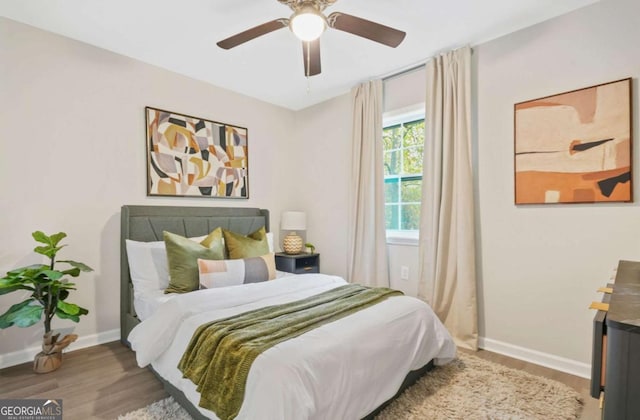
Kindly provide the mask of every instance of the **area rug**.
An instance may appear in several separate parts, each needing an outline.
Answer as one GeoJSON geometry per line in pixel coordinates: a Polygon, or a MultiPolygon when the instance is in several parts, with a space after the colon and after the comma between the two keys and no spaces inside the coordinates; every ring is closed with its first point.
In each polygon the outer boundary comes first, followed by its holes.
{"type": "MultiPolygon", "coordinates": [[[[401,419],[414,420],[488,419],[497,420],[507,419],[514,420],[556,420],[578,419],[582,408],[581,396],[571,388],[558,382],[521,371],[504,367],[467,354],[459,354],[458,359],[445,366],[435,368],[407,390],[375,418],[379,420],[397,420],[401,419]]],[[[141,409],[119,417],[119,420],[191,420],[191,416],[171,398],[167,398],[141,409]]]]}

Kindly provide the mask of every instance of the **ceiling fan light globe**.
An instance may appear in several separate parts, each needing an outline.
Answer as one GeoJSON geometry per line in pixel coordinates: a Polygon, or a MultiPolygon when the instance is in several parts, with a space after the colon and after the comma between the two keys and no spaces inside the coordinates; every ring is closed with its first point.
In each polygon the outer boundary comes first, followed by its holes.
{"type": "Polygon", "coordinates": [[[323,16],[314,12],[306,12],[306,11],[294,15],[290,22],[290,26],[293,33],[302,41],[313,41],[319,38],[326,28],[326,22],[323,16]]]}

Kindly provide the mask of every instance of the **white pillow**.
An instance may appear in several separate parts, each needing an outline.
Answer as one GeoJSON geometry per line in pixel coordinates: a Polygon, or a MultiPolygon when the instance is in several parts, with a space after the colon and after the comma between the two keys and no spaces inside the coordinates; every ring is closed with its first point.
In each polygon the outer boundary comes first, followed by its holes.
{"type": "Polygon", "coordinates": [[[142,242],[130,240],[126,240],[127,257],[128,257],[130,275],[134,288],[134,296],[137,297],[143,294],[166,288],[169,283],[169,278],[168,265],[165,245],[164,241],[142,242]]]}
{"type": "Polygon", "coordinates": [[[267,231],[266,236],[268,243],[269,252],[274,253],[274,237],[272,232],[268,232],[267,231]]]}
{"type": "Polygon", "coordinates": [[[275,260],[274,253],[270,253],[262,256],[243,259],[219,260],[212,260],[198,259],[200,289],[234,286],[250,283],[255,283],[276,279],[275,260]]]}

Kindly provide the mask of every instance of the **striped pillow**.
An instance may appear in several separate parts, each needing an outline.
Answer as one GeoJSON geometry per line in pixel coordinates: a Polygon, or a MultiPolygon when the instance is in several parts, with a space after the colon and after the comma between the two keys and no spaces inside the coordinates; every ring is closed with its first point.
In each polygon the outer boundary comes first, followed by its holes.
{"type": "Polygon", "coordinates": [[[270,253],[263,256],[243,259],[223,260],[212,260],[198,259],[199,279],[200,289],[232,286],[266,281],[276,279],[275,260],[274,253],[270,253]]]}

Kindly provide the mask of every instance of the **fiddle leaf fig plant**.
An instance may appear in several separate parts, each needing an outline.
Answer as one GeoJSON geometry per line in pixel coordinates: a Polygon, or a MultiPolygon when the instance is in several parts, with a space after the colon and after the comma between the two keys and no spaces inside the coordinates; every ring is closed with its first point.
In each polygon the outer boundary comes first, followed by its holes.
{"type": "Polygon", "coordinates": [[[83,263],[70,260],[56,260],[57,253],[66,245],[59,244],[67,235],[63,231],[49,236],[39,230],[31,234],[38,243],[44,244],[35,247],[34,251],[45,256],[49,259],[49,264],[36,264],[8,271],[0,281],[0,295],[22,290],[31,292],[30,296],[25,300],[10,307],[4,314],[0,315],[0,328],[4,329],[14,325],[18,327],[28,327],[34,325],[44,317],[45,334],[51,333],[51,322],[54,315],[62,319],[69,319],[75,322],[79,322],[80,316],[88,314],[88,310],[77,305],[66,301],[71,290],[75,290],[75,283],[69,282],[65,276],[78,277],[81,272],[89,272],[93,269],[83,263]],[[58,269],[56,264],[66,264],[66,269],[58,269]]]}

